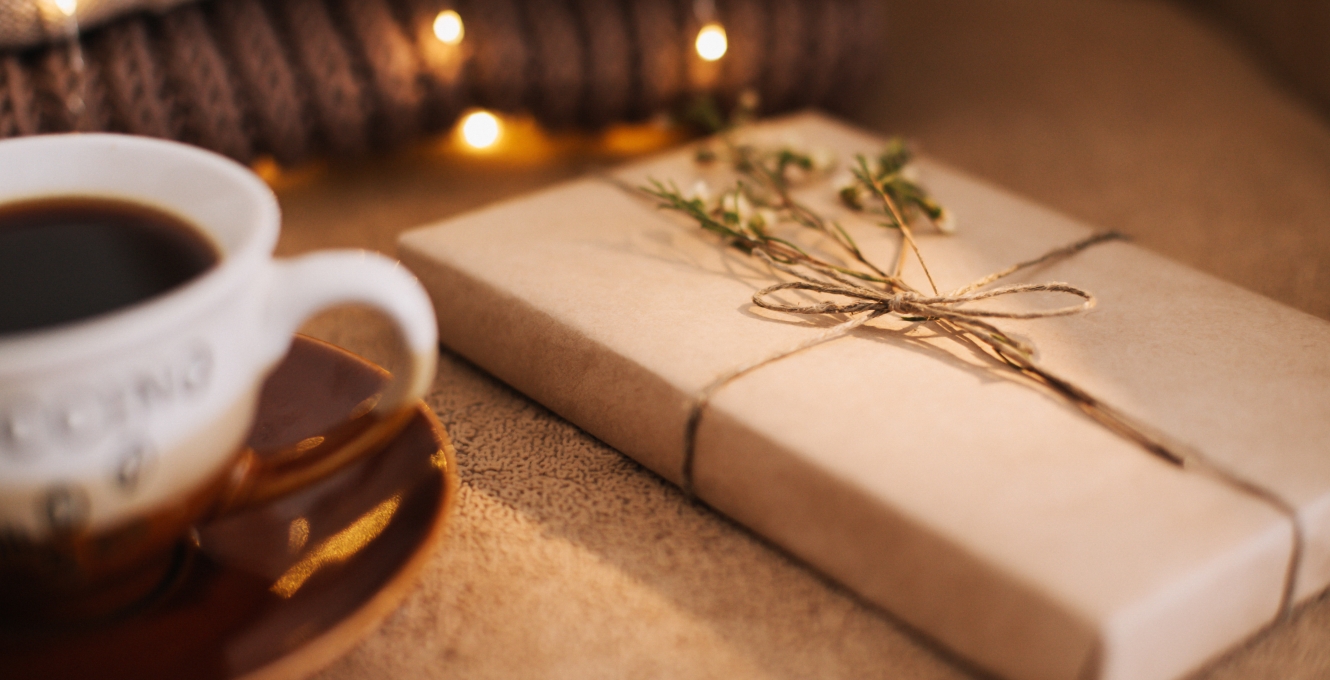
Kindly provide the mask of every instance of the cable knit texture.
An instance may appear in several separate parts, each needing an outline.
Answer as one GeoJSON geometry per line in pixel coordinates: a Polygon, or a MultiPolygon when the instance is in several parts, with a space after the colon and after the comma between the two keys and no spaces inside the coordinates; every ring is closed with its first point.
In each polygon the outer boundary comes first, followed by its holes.
{"type": "Polygon", "coordinates": [[[21,53],[0,54],[0,137],[73,130],[108,130],[183,140],[247,162],[262,154],[290,164],[315,154],[352,155],[395,146],[450,125],[467,106],[530,112],[549,127],[598,127],[617,120],[646,118],[699,92],[713,92],[724,102],[732,102],[743,89],[756,88],[765,113],[818,104],[836,105],[854,90],[852,62],[877,42],[879,4],[868,0],[720,0],[712,17],[698,17],[689,0],[210,0],[153,13],[127,15],[81,35],[76,44],[65,39],[21,53]],[[704,19],[731,23],[729,56],[715,64],[697,58],[691,44],[704,19]],[[443,45],[432,33],[432,21],[443,9],[455,9],[465,18],[466,38],[460,46],[443,45]]]}

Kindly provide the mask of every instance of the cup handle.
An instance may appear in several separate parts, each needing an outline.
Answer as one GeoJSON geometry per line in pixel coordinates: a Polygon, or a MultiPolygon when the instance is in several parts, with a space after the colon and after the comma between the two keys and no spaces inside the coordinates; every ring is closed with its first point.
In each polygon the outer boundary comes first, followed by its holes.
{"type": "Polygon", "coordinates": [[[324,251],[273,263],[261,341],[273,367],[285,355],[300,324],[323,309],[339,304],[360,303],[379,309],[397,326],[408,359],[373,405],[319,436],[304,441],[315,443],[261,457],[248,447],[237,460],[218,510],[223,513],[258,504],[290,492],[326,476],[390,440],[412,418],[415,402],[425,395],[434,378],[438,357],[436,324],[432,304],[419,282],[396,261],[369,251],[324,251]]]}

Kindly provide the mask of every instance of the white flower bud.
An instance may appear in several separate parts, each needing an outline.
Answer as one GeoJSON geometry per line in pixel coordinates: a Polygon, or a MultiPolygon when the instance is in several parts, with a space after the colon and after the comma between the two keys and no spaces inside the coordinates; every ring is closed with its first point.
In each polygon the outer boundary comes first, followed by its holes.
{"type": "Polygon", "coordinates": [[[753,206],[741,189],[735,189],[722,194],[720,201],[720,211],[725,214],[727,222],[732,215],[738,224],[747,224],[753,214],[753,206]]]}
{"type": "Polygon", "coordinates": [[[748,223],[753,213],[752,205],[744,194],[740,192],[736,192],[735,211],[738,215],[740,224],[744,224],[748,223]]]}
{"type": "Polygon", "coordinates": [[[770,227],[778,224],[778,217],[775,211],[768,208],[758,208],[750,223],[760,227],[770,227]]]}
{"type": "Polygon", "coordinates": [[[954,235],[956,232],[956,222],[954,214],[950,210],[943,208],[939,217],[935,223],[940,232],[947,235],[954,235]]]}
{"type": "Polygon", "coordinates": [[[825,147],[816,147],[809,152],[809,158],[814,172],[825,172],[835,165],[836,161],[836,156],[833,151],[825,147]]]}
{"type": "Polygon", "coordinates": [[[684,193],[684,198],[691,201],[700,199],[705,204],[709,203],[711,199],[711,191],[707,182],[703,179],[699,179],[684,193]]]}

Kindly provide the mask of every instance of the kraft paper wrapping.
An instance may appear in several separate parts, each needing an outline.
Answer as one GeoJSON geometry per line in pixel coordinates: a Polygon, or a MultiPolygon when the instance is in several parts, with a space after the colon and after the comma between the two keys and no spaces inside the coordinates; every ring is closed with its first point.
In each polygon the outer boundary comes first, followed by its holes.
{"type": "MultiPolygon", "coordinates": [[[[1269,505],[1205,475],[1172,466],[1102,428],[1059,398],[1014,380],[970,349],[923,326],[884,316],[842,338],[766,365],[718,392],[698,426],[694,482],[698,497],[985,668],[1014,679],[1161,679],[1181,676],[1276,617],[1294,538],[1291,521],[1269,505]]],[[[688,401],[717,376],[822,332],[836,320],[793,317],[755,308],[750,295],[773,281],[772,274],[712,236],[601,178],[587,178],[403,235],[399,255],[432,291],[443,342],[501,379],[668,479],[679,483],[688,401]]],[[[1100,305],[1085,315],[997,324],[1036,345],[1039,362],[1122,411],[1286,499],[1297,510],[1307,541],[1297,574],[1297,600],[1316,594],[1330,580],[1330,324],[1124,243],[1109,242],[1019,279],[1066,281],[1096,293],[1100,305]]],[[[1091,233],[1083,226],[926,160],[919,162],[923,184],[960,217],[960,234],[949,238],[922,228],[918,242],[944,291],[1091,233]]],[[[812,113],[759,127],[753,134],[832,148],[842,160],[880,148],[882,140],[812,113]]],[[[895,235],[837,207],[826,184],[801,191],[801,199],[839,217],[873,259],[889,263],[897,248],[895,235]]],[[[725,175],[697,168],[688,149],[615,172],[634,186],[650,176],[688,186],[697,178],[725,175]]],[[[1066,299],[1036,298],[994,304],[1057,307],[1066,299]]],[[[916,267],[905,278],[925,286],[916,267]]]]}

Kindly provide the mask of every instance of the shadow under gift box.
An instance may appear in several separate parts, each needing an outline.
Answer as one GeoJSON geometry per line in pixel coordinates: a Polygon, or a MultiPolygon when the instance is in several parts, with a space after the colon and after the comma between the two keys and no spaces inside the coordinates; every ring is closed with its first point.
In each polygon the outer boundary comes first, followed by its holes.
{"type": "MultiPolygon", "coordinates": [[[[1124,243],[1108,243],[1028,274],[1028,281],[1067,281],[1099,296],[1098,307],[1083,315],[997,324],[1034,345],[1040,364],[1151,428],[1284,499],[1296,512],[1306,544],[1296,555],[1294,522],[1271,505],[1209,475],[1172,465],[1098,425],[1063,400],[1016,380],[933,327],[884,316],[842,338],[763,366],[724,387],[712,400],[697,431],[693,485],[700,498],[972,660],[1004,676],[1023,679],[1175,679],[1277,618],[1291,560],[1297,560],[1295,601],[1306,600],[1330,580],[1330,324],[1124,243]]],[[[795,318],[752,307],[751,294],[773,282],[769,273],[713,237],[601,178],[588,178],[408,233],[400,241],[402,259],[432,291],[444,344],[676,484],[680,482],[688,402],[719,375],[820,334],[835,321],[795,318]]],[[[959,236],[918,235],[938,288],[946,291],[1089,234],[1088,228],[931,162],[919,162],[923,183],[962,220],[959,236]]],[[[842,161],[879,149],[884,141],[814,113],[761,125],[751,133],[778,142],[791,134],[836,151],[842,161]]],[[[898,237],[836,207],[833,188],[825,183],[799,192],[800,199],[842,221],[872,260],[892,261],[898,237]]],[[[685,150],[619,169],[616,178],[636,186],[652,177],[686,186],[716,173],[696,167],[685,150]]],[[[920,270],[906,268],[905,279],[924,285],[920,270]]]]}

